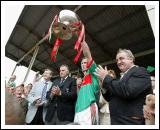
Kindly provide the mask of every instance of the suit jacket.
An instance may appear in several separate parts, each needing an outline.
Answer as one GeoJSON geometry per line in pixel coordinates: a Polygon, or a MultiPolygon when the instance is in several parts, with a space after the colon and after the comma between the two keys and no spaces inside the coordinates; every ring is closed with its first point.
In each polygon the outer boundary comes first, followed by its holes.
{"type": "MultiPolygon", "coordinates": [[[[32,88],[32,89],[29,94],[27,98],[27,99],[30,104],[28,108],[28,110],[26,116],[26,123],[30,123],[34,118],[36,114],[38,108],[35,106],[35,101],[37,97],[41,97],[43,88],[44,86],[44,82],[46,81],[40,81],[36,83],[35,83],[32,88]]],[[[43,121],[45,121],[44,118],[45,120],[46,111],[46,107],[44,103],[43,105],[43,121]]],[[[53,82],[49,81],[48,80],[47,91],[49,91],[52,85],[52,83],[53,82]]],[[[44,101],[47,102],[47,101],[48,100],[44,101]]]]}
{"type": "Polygon", "coordinates": [[[109,76],[107,75],[103,81],[103,85],[102,83],[103,89],[107,90],[103,94],[104,98],[108,101],[109,101],[109,106],[111,118],[111,124],[144,124],[144,120],[142,118],[141,122],[140,120],[137,121],[132,119],[131,117],[134,116],[138,116],[143,118],[143,106],[145,102],[145,98],[147,94],[152,93],[151,82],[149,73],[147,72],[145,68],[141,67],[134,66],[124,75],[122,79],[115,80],[109,76]]]}
{"type": "Polygon", "coordinates": [[[55,110],[57,110],[57,115],[59,120],[62,121],[73,121],[75,113],[75,104],[77,96],[76,84],[76,80],[70,77],[66,77],[68,78],[60,85],[61,78],[56,79],[53,83],[53,87],[57,85],[60,87],[61,92],[61,96],[54,96],[52,97],[50,96],[51,92],[51,88],[50,90],[47,94],[47,98],[49,99],[49,103],[46,116],[46,121],[50,122],[54,116],[55,110]]]}

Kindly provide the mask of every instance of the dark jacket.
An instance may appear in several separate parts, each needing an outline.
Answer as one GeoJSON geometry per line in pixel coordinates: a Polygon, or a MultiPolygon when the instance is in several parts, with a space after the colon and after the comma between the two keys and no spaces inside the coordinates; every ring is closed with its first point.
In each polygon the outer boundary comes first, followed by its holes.
{"type": "Polygon", "coordinates": [[[147,94],[152,93],[151,82],[150,76],[148,72],[147,72],[145,68],[141,67],[134,66],[124,75],[122,79],[115,80],[111,78],[111,77],[107,75],[103,81],[103,89],[107,90],[106,91],[103,95],[106,100],[109,101],[109,105],[111,120],[111,124],[133,124],[131,125],[138,124],[144,124],[143,113],[143,106],[145,102],[145,98],[147,94]],[[137,121],[132,118],[134,116],[139,117],[143,119],[137,121]]]}
{"type": "Polygon", "coordinates": [[[47,109],[47,111],[45,120],[49,122],[51,121],[54,115],[56,109],[57,111],[57,115],[59,120],[62,121],[71,121],[71,123],[74,119],[75,111],[75,103],[77,98],[76,81],[76,80],[70,77],[66,77],[68,78],[63,82],[65,83],[60,84],[61,79],[60,78],[55,80],[53,83],[53,87],[57,85],[60,87],[62,95],[60,96],[53,96],[51,99],[50,95],[52,87],[50,90],[47,94],[47,99],[49,99],[48,111],[47,109]]]}

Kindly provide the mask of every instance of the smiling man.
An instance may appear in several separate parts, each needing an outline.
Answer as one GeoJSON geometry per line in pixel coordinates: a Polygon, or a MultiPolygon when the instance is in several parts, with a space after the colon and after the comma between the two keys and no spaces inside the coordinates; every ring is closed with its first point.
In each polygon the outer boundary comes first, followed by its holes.
{"type": "Polygon", "coordinates": [[[144,124],[143,111],[143,105],[145,102],[145,98],[147,94],[152,93],[151,83],[150,76],[146,69],[142,67],[139,67],[134,64],[134,59],[135,59],[131,51],[126,49],[119,49],[116,57],[117,65],[121,72],[121,76],[120,79],[114,79],[110,76],[109,76],[107,68],[104,69],[100,66],[96,68],[96,73],[95,73],[103,82],[102,86],[103,92],[102,92],[104,97],[108,102],[109,100],[109,105],[111,120],[111,124],[114,125],[142,125],[144,124]]]}
{"type": "Polygon", "coordinates": [[[28,110],[26,116],[26,123],[29,125],[43,125],[45,121],[45,117],[47,109],[47,102],[46,95],[47,93],[50,89],[52,85],[52,82],[50,81],[53,75],[53,74],[52,70],[48,69],[45,69],[43,75],[42,74],[43,80],[44,81],[39,81],[34,84],[33,87],[28,96],[27,99],[30,104],[30,107],[29,105],[28,110]]]}

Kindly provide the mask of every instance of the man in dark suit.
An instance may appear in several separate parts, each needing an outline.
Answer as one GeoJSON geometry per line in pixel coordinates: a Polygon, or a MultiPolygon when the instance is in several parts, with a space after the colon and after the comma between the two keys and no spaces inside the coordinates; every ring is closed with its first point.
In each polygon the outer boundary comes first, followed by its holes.
{"type": "Polygon", "coordinates": [[[53,83],[53,85],[49,92],[47,93],[47,97],[49,100],[48,111],[47,109],[46,119],[45,117],[46,121],[45,124],[50,125],[62,125],[67,124],[73,122],[74,117],[75,113],[75,104],[77,96],[76,84],[76,80],[73,78],[69,77],[69,69],[67,65],[61,65],[60,68],[60,78],[56,79],[53,83]]]}
{"type": "Polygon", "coordinates": [[[116,58],[118,68],[122,71],[120,79],[113,79],[110,75],[109,77],[107,68],[103,69],[101,66],[97,67],[96,72],[95,74],[103,81],[102,88],[102,92],[104,97],[108,102],[109,100],[109,105],[111,120],[111,124],[114,125],[142,125],[144,124],[143,111],[143,106],[145,102],[145,98],[147,94],[152,93],[151,82],[149,73],[147,72],[145,68],[136,66],[134,63],[134,57],[131,51],[129,50],[123,49],[119,49],[116,58]]]}

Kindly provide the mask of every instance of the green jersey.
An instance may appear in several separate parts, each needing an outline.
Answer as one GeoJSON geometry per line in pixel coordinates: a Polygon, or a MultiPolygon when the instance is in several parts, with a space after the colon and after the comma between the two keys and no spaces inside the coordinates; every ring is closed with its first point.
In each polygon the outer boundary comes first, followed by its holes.
{"type": "Polygon", "coordinates": [[[87,108],[93,103],[97,101],[97,95],[99,91],[99,82],[97,77],[94,73],[97,66],[96,65],[94,61],[93,63],[93,59],[88,65],[88,69],[84,78],[80,87],[80,89],[78,95],[77,101],[76,103],[75,112],[80,112],[86,109],[87,108]]]}

